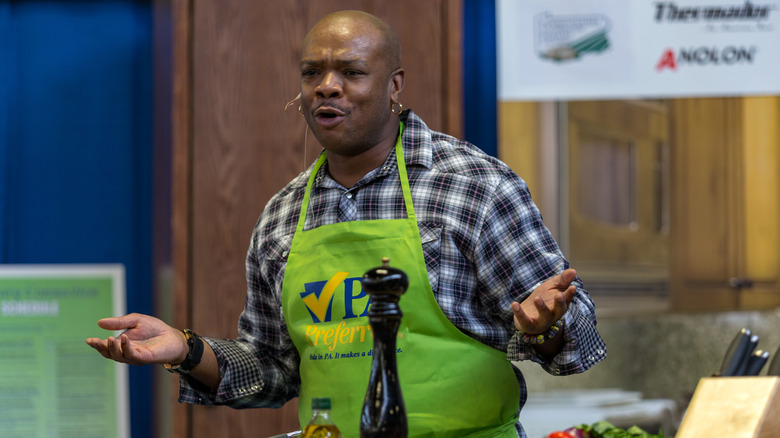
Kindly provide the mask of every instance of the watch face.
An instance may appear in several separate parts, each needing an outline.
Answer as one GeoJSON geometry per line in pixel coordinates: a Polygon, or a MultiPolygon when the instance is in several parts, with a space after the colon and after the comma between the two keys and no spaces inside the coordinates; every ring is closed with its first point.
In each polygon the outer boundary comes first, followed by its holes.
{"type": "Polygon", "coordinates": [[[162,365],[166,370],[172,373],[185,374],[185,370],[181,367],[181,364],[170,364],[166,363],[162,365]]]}

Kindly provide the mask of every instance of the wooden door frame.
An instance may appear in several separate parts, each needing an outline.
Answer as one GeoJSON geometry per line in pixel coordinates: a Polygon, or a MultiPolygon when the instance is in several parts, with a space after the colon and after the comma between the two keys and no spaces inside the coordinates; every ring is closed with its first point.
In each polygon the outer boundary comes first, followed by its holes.
{"type": "MultiPolygon", "coordinates": [[[[171,147],[170,187],[172,200],[170,237],[171,241],[172,290],[169,302],[173,310],[165,317],[172,326],[184,328],[196,324],[195,313],[202,314],[204,310],[194,308],[197,298],[192,295],[195,288],[193,247],[196,239],[194,228],[195,195],[193,191],[196,155],[194,151],[196,126],[194,121],[196,100],[194,90],[196,79],[195,62],[197,26],[195,8],[208,5],[207,0],[154,0],[156,57],[171,57],[159,63],[171,65],[167,77],[164,72],[154,80],[164,82],[170,94],[170,108],[159,108],[155,117],[156,123],[170,127],[170,146],[166,145],[164,140],[156,147],[171,147]]],[[[421,42],[419,32],[427,31],[417,26],[415,39],[410,39],[410,34],[400,35],[403,43],[406,37],[405,52],[414,55],[414,47],[428,59],[414,69],[443,66],[441,75],[433,85],[428,78],[423,89],[429,92],[411,96],[408,92],[402,96],[404,105],[414,108],[415,103],[436,102],[442,113],[423,116],[433,128],[461,138],[463,133],[462,86],[462,0],[438,0],[423,9],[439,8],[436,17],[431,17],[443,31],[439,55],[420,51],[424,48],[409,41],[421,42]]],[[[159,399],[159,393],[156,399],[161,417],[170,417],[156,420],[165,423],[162,434],[169,433],[175,438],[196,437],[201,431],[195,425],[194,412],[205,412],[202,407],[159,399]]],[[[302,21],[307,22],[319,18],[312,15],[339,2],[330,3],[318,3],[316,8],[298,8],[302,21]]],[[[164,374],[157,376],[162,385],[167,387],[167,398],[178,393],[178,379],[164,374]]],[[[400,4],[389,4],[367,0],[360,0],[367,10],[387,8],[398,9],[400,4]]],[[[405,9],[414,7],[414,0],[404,0],[405,9]]],[[[355,8],[354,2],[345,1],[341,2],[355,8]]],[[[224,7],[241,4],[234,1],[224,7]]],[[[241,230],[247,234],[252,230],[241,230]]]]}

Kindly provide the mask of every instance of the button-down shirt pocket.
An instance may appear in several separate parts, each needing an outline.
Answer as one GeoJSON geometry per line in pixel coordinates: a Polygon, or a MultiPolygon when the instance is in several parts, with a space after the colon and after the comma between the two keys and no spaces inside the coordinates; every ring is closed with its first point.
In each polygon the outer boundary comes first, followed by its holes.
{"type": "MultiPolygon", "coordinates": [[[[282,287],[286,265],[291,245],[293,234],[289,234],[269,239],[267,239],[259,251],[261,255],[259,271],[255,277],[259,282],[262,279],[268,279],[267,286],[273,288],[273,294],[281,307],[281,301],[282,287]]],[[[254,275],[250,272],[249,275],[254,275]]],[[[252,279],[248,278],[249,282],[252,279]]]]}
{"type": "Polygon", "coordinates": [[[421,238],[423,252],[430,283],[433,291],[437,293],[440,268],[442,228],[440,224],[422,222],[418,224],[421,238]]]}

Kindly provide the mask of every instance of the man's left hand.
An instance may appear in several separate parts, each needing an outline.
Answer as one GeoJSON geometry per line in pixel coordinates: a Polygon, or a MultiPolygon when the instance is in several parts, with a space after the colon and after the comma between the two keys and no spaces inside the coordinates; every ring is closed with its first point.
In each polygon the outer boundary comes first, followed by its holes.
{"type": "Polygon", "coordinates": [[[572,284],[577,272],[573,269],[567,269],[560,274],[549,278],[539,286],[521,303],[513,302],[512,307],[516,329],[521,332],[530,335],[540,334],[546,331],[558,320],[563,316],[576,293],[576,286],[572,284]]]}

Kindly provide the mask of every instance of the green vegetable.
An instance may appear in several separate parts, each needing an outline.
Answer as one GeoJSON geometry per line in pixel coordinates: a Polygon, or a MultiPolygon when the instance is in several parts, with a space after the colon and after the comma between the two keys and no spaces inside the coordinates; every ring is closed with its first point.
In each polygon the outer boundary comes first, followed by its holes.
{"type": "Polygon", "coordinates": [[[575,427],[588,433],[591,438],[665,438],[662,431],[657,435],[651,434],[636,426],[633,426],[625,430],[617,427],[606,421],[601,421],[588,425],[585,424],[575,427]]]}

